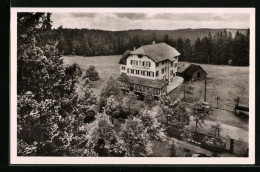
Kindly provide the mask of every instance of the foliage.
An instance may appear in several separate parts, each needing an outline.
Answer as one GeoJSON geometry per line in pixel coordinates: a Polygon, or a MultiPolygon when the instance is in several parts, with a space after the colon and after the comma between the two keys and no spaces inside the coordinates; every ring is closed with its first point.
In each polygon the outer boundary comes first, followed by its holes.
{"type": "Polygon", "coordinates": [[[99,76],[97,71],[96,70],[94,66],[90,66],[86,71],[86,73],[84,77],[82,77],[84,78],[82,79],[89,78],[90,81],[95,81],[99,80],[99,76]]]}
{"type": "Polygon", "coordinates": [[[131,108],[135,103],[136,105],[137,97],[134,92],[129,91],[128,94],[127,92],[123,100],[124,104],[125,103],[128,108],[129,115],[131,112],[131,108]]]}
{"type": "Polygon", "coordinates": [[[115,133],[113,124],[111,122],[109,118],[109,116],[104,113],[100,114],[97,114],[96,119],[93,123],[87,125],[85,131],[87,131],[91,137],[93,142],[96,143],[95,149],[99,152],[97,156],[127,156],[128,154],[128,150],[126,149],[126,145],[122,139],[115,133]],[[108,141],[110,142],[109,148],[104,148],[105,141],[108,141]],[[101,146],[100,141],[101,140],[103,140],[104,142],[101,146]]]}
{"type": "Polygon", "coordinates": [[[173,140],[170,140],[169,143],[170,147],[169,145],[169,151],[170,157],[176,157],[177,148],[176,145],[173,140]]]}
{"type": "Polygon", "coordinates": [[[18,30],[17,61],[18,68],[17,75],[18,82],[17,87],[17,101],[18,151],[19,156],[35,155],[40,156],[97,156],[93,150],[92,141],[86,137],[86,134],[81,132],[85,114],[96,101],[96,98],[89,87],[77,88],[78,78],[83,74],[78,65],[74,64],[69,66],[64,66],[63,62],[55,46],[55,41],[51,40],[50,34],[50,29],[51,23],[50,18],[50,14],[40,13],[18,13],[18,30]],[[75,91],[79,89],[81,94],[75,91]]]}
{"type": "Polygon", "coordinates": [[[176,102],[172,102],[172,101],[169,96],[161,96],[159,99],[159,100],[158,104],[161,109],[163,117],[161,118],[167,121],[164,122],[171,122],[171,125],[174,125],[179,128],[183,128],[185,125],[189,125],[190,119],[189,115],[185,107],[181,104],[176,102]]]}
{"type": "Polygon", "coordinates": [[[115,137],[111,140],[111,141],[108,152],[109,154],[109,156],[114,157],[120,157],[129,156],[128,153],[127,149],[125,148],[125,144],[123,140],[117,136],[115,137]]]}
{"type": "Polygon", "coordinates": [[[194,135],[193,133],[190,125],[185,125],[181,130],[181,134],[182,140],[185,140],[192,139],[194,135]]]}
{"type": "Polygon", "coordinates": [[[209,115],[204,111],[205,110],[201,108],[201,103],[197,103],[194,105],[193,112],[194,119],[193,119],[195,122],[195,131],[197,132],[198,127],[202,127],[203,124],[205,124],[205,118],[209,115]]]}
{"type": "Polygon", "coordinates": [[[123,94],[120,88],[119,82],[117,81],[112,77],[110,77],[108,81],[102,86],[102,88],[100,96],[100,101],[99,103],[101,112],[104,106],[105,107],[107,102],[107,98],[108,98],[113,95],[113,97],[119,100],[123,98],[123,94]]]}
{"type": "Polygon", "coordinates": [[[140,115],[140,119],[141,119],[144,126],[145,127],[148,134],[151,139],[159,141],[163,141],[167,138],[166,137],[164,133],[164,128],[160,122],[158,121],[157,114],[151,111],[146,110],[140,115]]]}
{"type": "Polygon", "coordinates": [[[114,118],[125,118],[124,113],[122,107],[122,103],[118,100],[112,95],[108,98],[107,97],[107,102],[105,108],[104,107],[106,114],[107,114],[114,118]]]}
{"type": "Polygon", "coordinates": [[[84,116],[84,121],[85,123],[92,122],[95,118],[95,111],[93,110],[89,110],[88,112],[87,110],[85,117],[84,116]]]}
{"type": "Polygon", "coordinates": [[[145,95],[144,102],[148,107],[151,107],[155,105],[156,103],[156,101],[153,94],[151,90],[147,91],[146,90],[144,97],[145,95]]]}
{"type": "Polygon", "coordinates": [[[121,128],[121,136],[124,142],[128,145],[129,151],[129,155],[132,156],[138,157],[143,156],[147,156],[151,154],[152,152],[152,145],[150,141],[149,140],[149,136],[147,132],[147,130],[143,124],[142,120],[139,118],[135,117],[131,119],[127,119],[121,128]]]}
{"type": "Polygon", "coordinates": [[[224,142],[220,137],[211,137],[205,136],[202,141],[202,146],[207,149],[211,150],[215,153],[220,153],[224,151],[226,146],[225,140],[224,142]]]}
{"type": "Polygon", "coordinates": [[[220,137],[221,125],[220,123],[217,123],[211,127],[213,128],[215,137],[220,137]]]}
{"type": "Polygon", "coordinates": [[[109,55],[122,54],[127,50],[133,50],[134,47],[138,48],[142,45],[150,44],[154,41],[157,43],[164,42],[176,48],[181,54],[180,60],[199,63],[222,64],[226,64],[237,65],[249,65],[249,28],[247,31],[243,30],[240,30],[233,34],[223,29],[198,29],[190,30],[190,29],[166,31],[133,30],[125,31],[108,31],[85,29],[67,29],[60,27],[58,29],[54,29],[52,33],[59,35],[59,43],[57,46],[62,54],[69,55],[73,54],[86,56],[109,55]]]}

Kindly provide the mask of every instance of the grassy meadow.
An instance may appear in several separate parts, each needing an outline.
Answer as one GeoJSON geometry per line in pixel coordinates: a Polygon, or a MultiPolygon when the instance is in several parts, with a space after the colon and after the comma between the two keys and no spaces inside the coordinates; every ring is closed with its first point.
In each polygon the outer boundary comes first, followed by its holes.
{"type": "MultiPolygon", "coordinates": [[[[234,109],[235,103],[234,99],[239,96],[241,104],[249,106],[249,67],[242,67],[232,66],[220,65],[200,64],[207,73],[207,101],[212,105],[210,106],[216,107],[217,105],[215,98],[218,96],[220,97],[219,103],[219,108],[225,109],[232,110],[234,109]]],[[[199,81],[189,83],[194,86],[196,90],[194,94],[198,94],[195,96],[201,100],[204,100],[204,87],[205,81],[199,81]]]]}
{"type": "MultiPolygon", "coordinates": [[[[219,103],[219,107],[224,109],[233,110],[235,103],[234,99],[239,96],[242,104],[249,105],[249,67],[241,67],[221,65],[200,64],[203,68],[208,74],[207,79],[207,100],[211,106],[216,106],[216,102],[215,97],[218,95],[220,98],[219,103]]],[[[106,82],[111,76],[115,78],[119,77],[120,71],[120,66],[118,63],[122,55],[113,55],[111,56],[95,56],[91,57],[75,56],[63,56],[64,61],[65,65],[70,64],[76,63],[84,70],[88,69],[89,65],[94,65],[96,69],[99,73],[100,80],[93,82],[93,85],[95,93],[99,94],[102,84],[106,82]]],[[[192,96],[192,102],[204,99],[204,81],[197,81],[195,82],[191,82],[190,85],[193,85],[195,89],[192,95],[186,95],[188,96],[192,96]]],[[[171,97],[182,97],[183,95],[182,89],[178,89],[173,91],[171,97]]],[[[183,63],[182,61],[178,63],[183,63]]]]}

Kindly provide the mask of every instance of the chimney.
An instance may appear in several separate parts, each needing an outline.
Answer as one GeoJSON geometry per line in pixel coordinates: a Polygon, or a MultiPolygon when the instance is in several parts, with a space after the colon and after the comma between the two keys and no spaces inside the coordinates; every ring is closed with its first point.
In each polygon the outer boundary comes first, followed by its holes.
{"type": "Polygon", "coordinates": [[[133,50],[136,50],[136,47],[134,45],[133,50]]]}
{"type": "Polygon", "coordinates": [[[155,44],[155,41],[151,42],[154,44],[155,44]]]}

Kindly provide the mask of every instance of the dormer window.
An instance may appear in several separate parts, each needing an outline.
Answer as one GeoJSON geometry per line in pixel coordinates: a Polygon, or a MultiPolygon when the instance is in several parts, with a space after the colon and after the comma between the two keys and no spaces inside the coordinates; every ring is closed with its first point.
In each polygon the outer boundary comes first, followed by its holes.
{"type": "Polygon", "coordinates": [[[138,55],[138,58],[142,58],[144,56],[142,55],[138,55]]]}

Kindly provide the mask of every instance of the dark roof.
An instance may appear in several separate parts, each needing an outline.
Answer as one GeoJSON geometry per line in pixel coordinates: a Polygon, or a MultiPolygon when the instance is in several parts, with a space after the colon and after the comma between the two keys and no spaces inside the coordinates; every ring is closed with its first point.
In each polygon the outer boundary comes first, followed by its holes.
{"type": "Polygon", "coordinates": [[[130,83],[134,84],[141,85],[154,88],[161,88],[166,85],[167,85],[167,81],[159,80],[148,79],[132,76],[127,75],[125,74],[121,74],[118,79],[120,81],[130,83]]]}
{"type": "Polygon", "coordinates": [[[178,65],[178,69],[177,69],[179,73],[181,73],[185,71],[191,64],[189,63],[180,63],[179,61],[178,65]]]}
{"type": "Polygon", "coordinates": [[[178,70],[178,72],[183,74],[185,76],[191,76],[193,74],[200,68],[204,71],[207,76],[207,73],[205,71],[200,65],[190,64],[188,67],[186,66],[184,67],[187,67],[185,70],[182,71],[182,69],[180,70],[178,70]]]}
{"type": "Polygon", "coordinates": [[[124,52],[119,62],[119,64],[127,65],[126,64],[126,60],[131,51],[130,50],[126,50],[128,51],[124,52]]]}
{"type": "Polygon", "coordinates": [[[130,54],[137,55],[145,55],[149,57],[156,62],[160,62],[165,60],[169,60],[172,61],[176,60],[175,57],[180,55],[180,54],[175,48],[170,46],[165,43],[156,43],[158,44],[153,43],[155,44],[145,45],[131,52],[130,54]]]}

